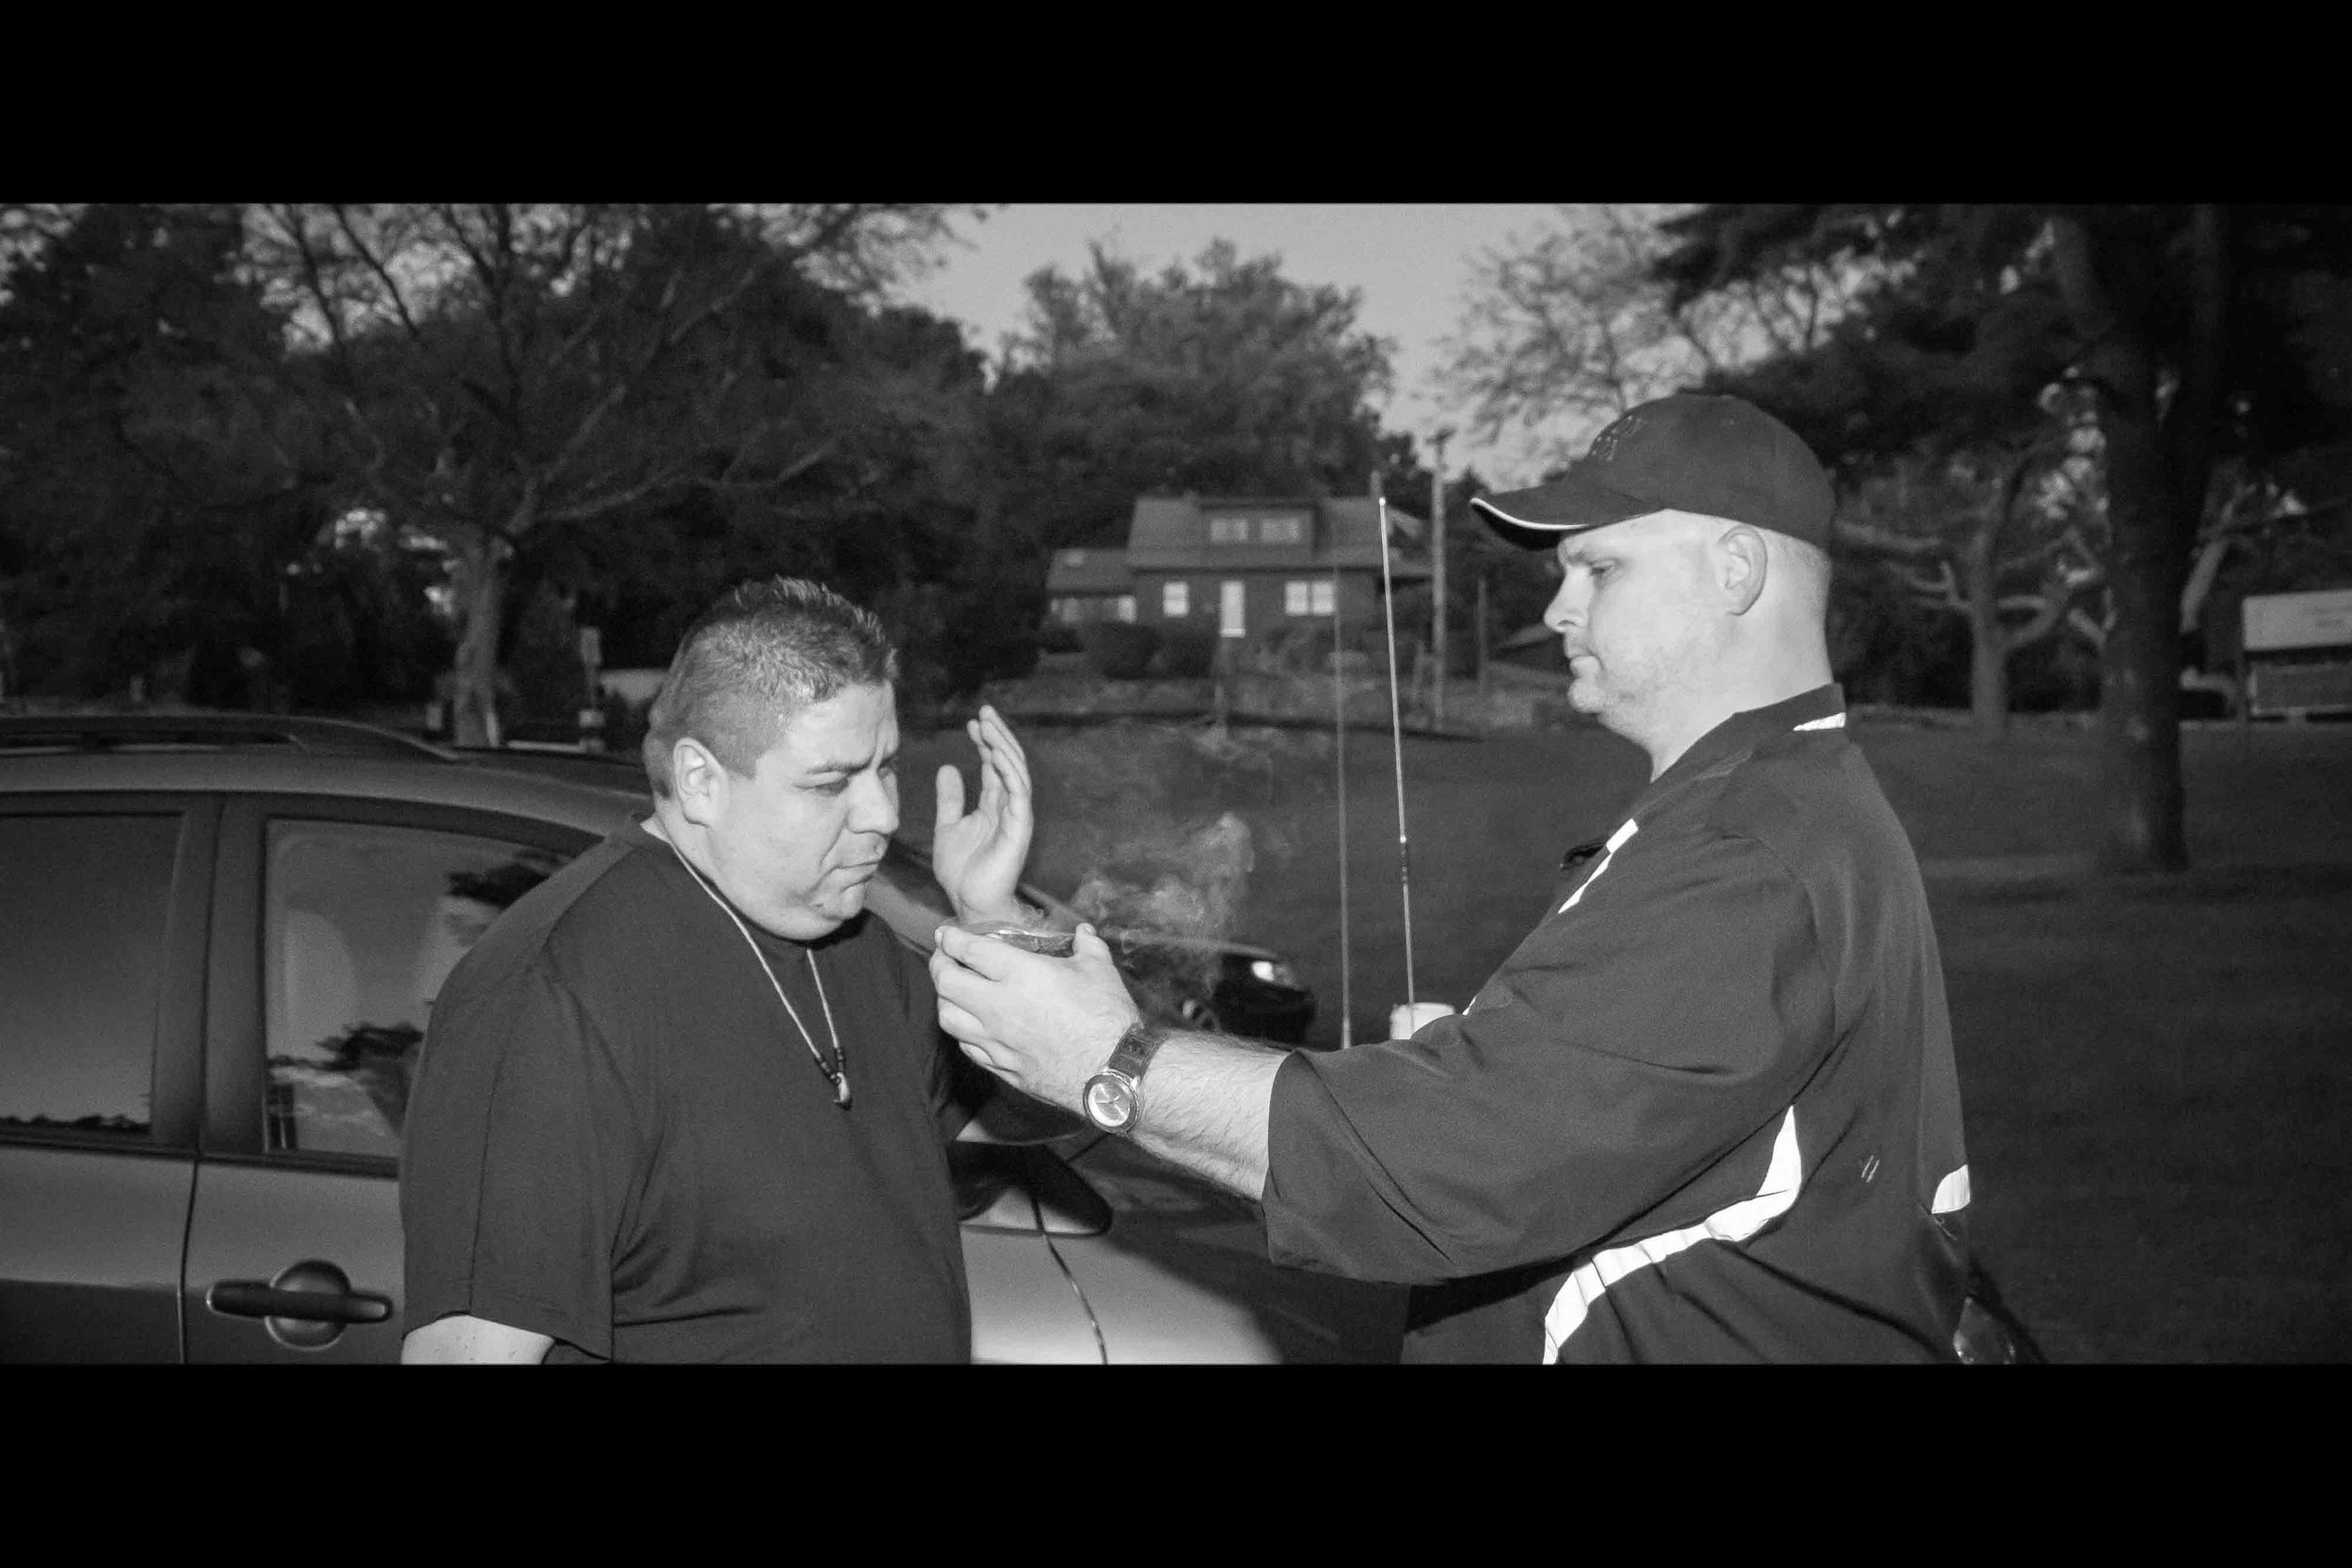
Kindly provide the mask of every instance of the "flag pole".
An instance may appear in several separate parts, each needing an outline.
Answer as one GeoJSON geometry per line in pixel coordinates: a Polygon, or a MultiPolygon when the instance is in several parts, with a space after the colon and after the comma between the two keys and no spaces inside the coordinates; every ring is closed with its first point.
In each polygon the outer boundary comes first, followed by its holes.
{"type": "Polygon", "coordinates": [[[1400,884],[1404,934],[1407,1012],[1417,1005],[1409,881],[1409,844],[1406,822],[1392,579],[1387,506],[1377,469],[1372,473],[1370,491],[1376,507],[1381,556],[1384,607],[1386,615],[1389,687],[1395,769],[1400,884]]]}
{"type": "Polygon", "coordinates": [[[1331,568],[1333,639],[1331,661],[1335,717],[1334,746],[1337,772],[1337,846],[1339,871],[1339,911],[1342,977],[1341,1048],[1352,1047],[1352,943],[1349,916],[1346,754],[1346,720],[1343,663],[1341,575],[1335,547],[1331,568]]]}

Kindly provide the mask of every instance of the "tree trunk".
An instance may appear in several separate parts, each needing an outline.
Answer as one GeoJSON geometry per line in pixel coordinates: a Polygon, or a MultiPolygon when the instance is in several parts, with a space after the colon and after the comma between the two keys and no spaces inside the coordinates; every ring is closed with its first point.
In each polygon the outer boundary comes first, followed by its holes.
{"type": "Polygon", "coordinates": [[[499,746],[503,739],[497,705],[498,658],[507,572],[501,540],[469,529],[457,547],[453,581],[461,623],[453,669],[452,717],[453,739],[459,746],[499,746]]]}
{"type": "Polygon", "coordinates": [[[2107,580],[2113,612],[2111,628],[2101,649],[2100,779],[2106,814],[2098,857],[2106,868],[2118,871],[2172,871],[2187,865],[2179,749],[2179,610],[2183,574],[2163,465],[2151,374],[2144,398],[2113,399],[2101,414],[2106,448],[2111,542],[2107,580]]]}
{"type": "MultiPolygon", "coordinates": [[[[2157,395],[2157,364],[2149,331],[2146,278],[2160,258],[2133,249],[2149,242],[2122,231],[2097,234],[2089,216],[2062,215],[2053,219],[2053,260],[2069,313],[2087,346],[2080,369],[2099,391],[2099,419],[2106,445],[2110,539],[2106,578],[2113,618],[2102,645],[2098,775],[2105,817],[2096,857],[2104,869],[2124,872],[2176,871],[2187,865],[2179,746],[2179,615],[2187,542],[2176,527],[2178,462],[2169,464],[2157,395]]],[[[2211,366],[2198,364],[2185,375],[2171,428],[2201,436],[2206,428],[2195,400],[2210,396],[2211,366]]]]}
{"type": "Polygon", "coordinates": [[[1997,555],[1999,535],[1997,525],[1972,528],[1960,553],[1963,591],[1966,597],[1971,636],[1971,705],[1974,726],[1980,736],[1996,739],[2006,733],[2009,713],[2008,648],[1999,616],[1997,555]]]}

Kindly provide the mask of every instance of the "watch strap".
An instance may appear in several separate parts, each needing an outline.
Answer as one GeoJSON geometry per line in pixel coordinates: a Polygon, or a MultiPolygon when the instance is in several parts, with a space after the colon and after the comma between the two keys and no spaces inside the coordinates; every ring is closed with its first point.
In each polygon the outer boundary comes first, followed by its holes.
{"type": "Polygon", "coordinates": [[[1138,1019],[1121,1034],[1105,1066],[1106,1070],[1119,1072],[1133,1081],[1139,1083],[1155,1053],[1166,1037],[1166,1031],[1138,1019]]]}

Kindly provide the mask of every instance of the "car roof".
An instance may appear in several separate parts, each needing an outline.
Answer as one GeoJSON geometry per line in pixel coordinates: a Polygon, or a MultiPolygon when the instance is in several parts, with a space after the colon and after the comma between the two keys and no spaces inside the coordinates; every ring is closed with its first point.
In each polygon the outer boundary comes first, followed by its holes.
{"type": "Polygon", "coordinates": [[[197,791],[308,795],[472,808],[559,823],[601,835],[645,810],[645,795],[539,775],[474,766],[454,758],[424,756],[410,760],[381,756],[234,750],[13,753],[0,751],[0,794],[52,793],[84,794],[197,791]]]}
{"type": "Polygon", "coordinates": [[[353,721],[310,716],[192,711],[113,713],[69,711],[0,715],[0,756],[40,752],[83,752],[167,749],[278,749],[296,753],[440,759],[450,754],[419,737],[353,721]]]}

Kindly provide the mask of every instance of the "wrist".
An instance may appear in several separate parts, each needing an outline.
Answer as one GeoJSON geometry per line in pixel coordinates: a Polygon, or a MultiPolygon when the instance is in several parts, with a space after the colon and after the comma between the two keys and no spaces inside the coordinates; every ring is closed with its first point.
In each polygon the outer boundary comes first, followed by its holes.
{"type": "Polygon", "coordinates": [[[1087,1079],[1081,1090],[1079,1109],[1098,1130],[1133,1135],[1141,1116],[1144,1079],[1153,1057],[1169,1031],[1137,1018],[1117,1037],[1103,1066],[1087,1079]]]}
{"type": "Polygon", "coordinates": [[[1047,923],[1046,911],[1014,898],[983,904],[969,904],[961,899],[951,898],[957,920],[968,922],[996,922],[1042,928],[1047,923]]]}

